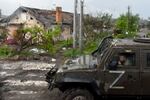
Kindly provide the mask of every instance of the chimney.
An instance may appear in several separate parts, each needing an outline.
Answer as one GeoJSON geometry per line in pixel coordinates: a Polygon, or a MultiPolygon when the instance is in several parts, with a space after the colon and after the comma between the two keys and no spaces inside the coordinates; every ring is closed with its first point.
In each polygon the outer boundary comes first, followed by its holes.
{"type": "Polygon", "coordinates": [[[56,22],[57,24],[61,24],[62,22],[62,7],[56,7],[56,22]]]}

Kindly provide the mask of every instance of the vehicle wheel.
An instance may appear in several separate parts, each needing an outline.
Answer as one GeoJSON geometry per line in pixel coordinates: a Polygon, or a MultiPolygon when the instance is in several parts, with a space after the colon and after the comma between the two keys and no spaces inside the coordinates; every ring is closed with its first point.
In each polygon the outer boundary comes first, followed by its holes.
{"type": "Polygon", "coordinates": [[[69,89],[67,90],[63,93],[61,98],[63,99],[61,100],[94,100],[93,96],[92,95],[89,91],[82,89],[69,89]]]}

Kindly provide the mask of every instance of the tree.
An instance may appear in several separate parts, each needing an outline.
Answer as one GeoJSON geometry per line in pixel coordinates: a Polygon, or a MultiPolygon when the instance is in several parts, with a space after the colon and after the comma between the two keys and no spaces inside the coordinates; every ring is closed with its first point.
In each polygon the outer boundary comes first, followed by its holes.
{"type": "Polygon", "coordinates": [[[109,30],[111,30],[112,26],[113,26],[112,21],[112,15],[111,15],[107,13],[98,13],[96,16],[90,15],[85,16],[84,19],[84,32],[85,40],[84,53],[87,54],[91,53],[94,49],[95,50],[101,39],[111,34],[109,30]]]}
{"type": "Polygon", "coordinates": [[[128,12],[128,13],[120,15],[120,16],[117,20],[115,25],[116,29],[121,30],[122,34],[121,32],[121,36],[120,33],[118,36],[120,36],[123,38],[128,37],[134,37],[135,36],[137,31],[138,31],[139,25],[139,19],[140,21],[139,15],[135,14],[137,15],[134,15],[130,12],[128,12]]]}
{"type": "Polygon", "coordinates": [[[96,16],[95,20],[94,24],[93,24],[95,28],[98,33],[103,33],[104,29],[107,29],[111,28],[112,24],[111,25],[112,15],[110,15],[107,13],[98,13],[97,18],[96,16]]]}
{"type": "Polygon", "coordinates": [[[84,29],[85,35],[87,40],[93,40],[97,39],[96,40],[103,37],[104,36],[106,35],[102,33],[106,32],[103,30],[107,30],[111,28],[112,26],[112,15],[111,15],[107,13],[98,13],[96,16],[90,15],[85,16],[84,19],[84,29]]]}
{"type": "Polygon", "coordinates": [[[84,28],[85,38],[88,40],[92,40],[96,35],[96,33],[94,31],[94,22],[95,24],[94,20],[95,20],[93,16],[92,15],[88,15],[84,17],[84,25],[83,30],[84,28]]]}

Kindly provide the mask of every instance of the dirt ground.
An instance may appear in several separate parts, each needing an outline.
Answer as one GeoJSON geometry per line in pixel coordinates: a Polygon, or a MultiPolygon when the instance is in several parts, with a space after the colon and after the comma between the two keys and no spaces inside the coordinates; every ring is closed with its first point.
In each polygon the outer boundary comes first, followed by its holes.
{"type": "Polygon", "coordinates": [[[48,89],[48,84],[45,80],[45,75],[49,70],[51,67],[55,65],[55,63],[45,63],[37,61],[19,61],[15,62],[5,61],[0,61],[0,100],[60,100],[56,97],[59,97],[60,93],[57,89],[56,89],[51,92],[48,89]]]}

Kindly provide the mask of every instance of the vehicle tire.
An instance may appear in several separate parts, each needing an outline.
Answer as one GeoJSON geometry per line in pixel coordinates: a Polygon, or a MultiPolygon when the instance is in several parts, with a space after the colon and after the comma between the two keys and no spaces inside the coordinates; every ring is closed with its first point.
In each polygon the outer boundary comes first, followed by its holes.
{"type": "Polygon", "coordinates": [[[65,91],[64,91],[62,95],[61,100],[94,100],[93,96],[88,90],[84,89],[69,89],[65,91]]]}

